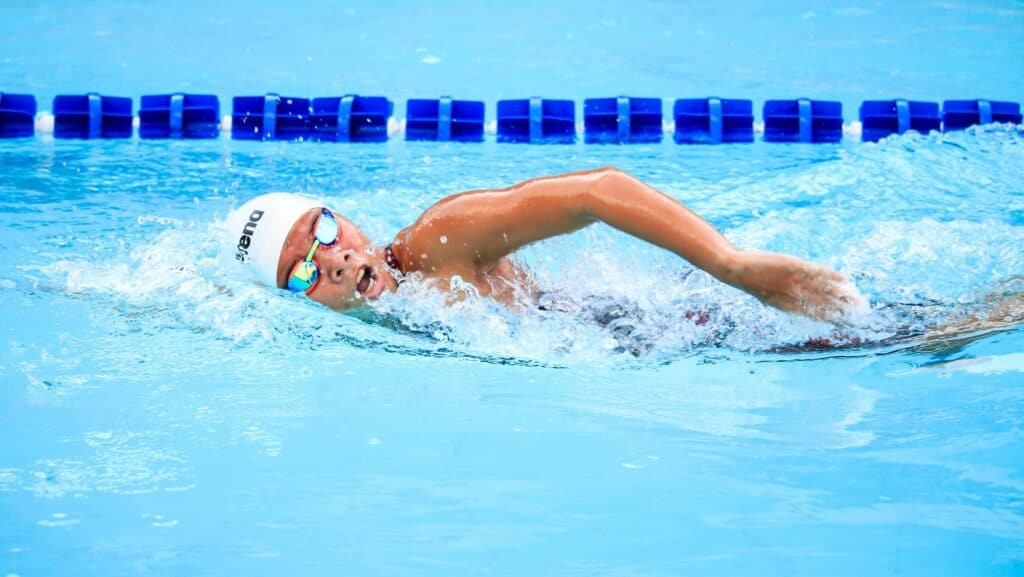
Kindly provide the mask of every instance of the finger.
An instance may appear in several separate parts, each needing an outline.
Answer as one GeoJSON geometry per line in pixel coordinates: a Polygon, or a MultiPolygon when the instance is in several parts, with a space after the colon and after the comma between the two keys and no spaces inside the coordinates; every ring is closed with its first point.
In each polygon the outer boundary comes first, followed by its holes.
{"type": "Polygon", "coordinates": [[[820,266],[818,272],[821,278],[834,283],[844,283],[849,282],[849,279],[844,275],[828,267],[820,266]]]}

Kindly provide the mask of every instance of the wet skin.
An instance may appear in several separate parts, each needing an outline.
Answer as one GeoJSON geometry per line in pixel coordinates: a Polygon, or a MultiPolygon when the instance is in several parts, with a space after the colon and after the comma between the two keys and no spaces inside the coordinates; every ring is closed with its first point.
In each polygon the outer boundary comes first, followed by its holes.
{"type": "MultiPolygon", "coordinates": [[[[363,305],[387,291],[394,292],[397,288],[396,272],[384,262],[385,249],[374,245],[358,226],[332,210],[339,227],[338,241],[329,246],[319,246],[313,257],[321,273],[320,279],[308,297],[337,311],[343,311],[363,305]]],[[[511,305],[519,294],[532,295],[536,289],[529,273],[508,258],[499,258],[490,266],[478,271],[473,267],[439,267],[429,259],[429,252],[420,252],[417,259],[412,257],[408,249],[409,228],[399,234],[393,246],[394,253],[406,272],[420,272],[424,277],[437,281],[439,289],[446,290],[451,277],[457,275],[474,285],[481,294],[511,305]]],[[[302,215],[291,228],[283,246],[278,265],[277,284],[279,288],[286,288],[288,278],[296,264],[305,259],[315,239],[315,230],[321,216],[321,208],[313,208],[302,215]]]]}
{"type": "MultiPolygon", "coordinates": [[[[786,255],[739,250],[685,205],[616,168],[607,167],[526,181],[507,188],[466,192],[444,198],[426,210],[414,223],[396,235],[392,249],[404,273],[416,272],[436,281],[441,290],[456,276],[476,287],[480,294],[507,304],[518,302],[521,295],[535,292],[529,275],[508,258],[521,247],[601,222],[670,251],[723,282],[750,293],[768,305],[818,319],[841,322],[851,310],[864,304],[855,287],[836,271],[786,255]]],[[[336,310],[349,309],[398,286],[384,260],[384,250],[374,246],[356,225],[337,215],[340,233],[336,244],[318,248],[314,257],[321,269],[321,279],[309,297],[336,310]]],[[[306,256],[313,242],[319,209],[311,209],[296,222],[285,241],[278,267],[277,286],[284,287],[292,267],[306,256]]]]}

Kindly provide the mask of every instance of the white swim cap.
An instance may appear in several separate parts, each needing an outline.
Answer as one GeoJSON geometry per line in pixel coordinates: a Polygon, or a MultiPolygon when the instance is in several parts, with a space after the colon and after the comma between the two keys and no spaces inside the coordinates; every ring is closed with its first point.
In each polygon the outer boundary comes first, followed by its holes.
{"type": "Polygon", "coordinates": [[[273,287],[277,287],[277,272],[281,251],[288,234],[298,218],[311,209],[324,206],[321,202],[292,193],[268,193],[250,200],[228,215],[226,222],[229,240],[236,260],[250,267],[254,272],[257,279],[273,287]]]}

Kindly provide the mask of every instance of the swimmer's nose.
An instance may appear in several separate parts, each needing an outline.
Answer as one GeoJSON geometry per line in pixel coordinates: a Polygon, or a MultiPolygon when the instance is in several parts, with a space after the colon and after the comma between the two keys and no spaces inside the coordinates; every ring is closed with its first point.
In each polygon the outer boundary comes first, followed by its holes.
{"type": "Polygon", "coordinates": [[[357,253],[354,249],[339,250],[341,251],[330,250],[326,250],[323,255],[317,258],[322,262],[324,270],[320,271],[333,282],[337,283],[342,282],[348,277],[355,277],[355,272],[359,270],[362,266],[357,253]]]}

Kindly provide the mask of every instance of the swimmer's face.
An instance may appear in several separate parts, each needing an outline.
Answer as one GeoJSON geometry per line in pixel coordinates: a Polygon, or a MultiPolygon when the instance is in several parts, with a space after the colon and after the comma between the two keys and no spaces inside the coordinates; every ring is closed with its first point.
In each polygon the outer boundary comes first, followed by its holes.
{"type": "MultiPolygon", "coordinates": [[[[308,297],[333,309],[341,311],[362,305],[368,300],[376,298],[386,290],[395,291],[397,284],[388,271],[383,259],[383,250],[376,250],[363,232],[354,224],[331,210],[337,221],[339,232],[337,241],[329,246],[320,245],[313,256],[320,272],[320,279],[308,297]]],[[[295,265],[305,259],[314,242],[316,226],[321,216],[321,208],[313,208],[306,212],[295,222],[286,238],[280,255],[277,272],[277,287],[286,288],[288,278],[295,265]]]]}

